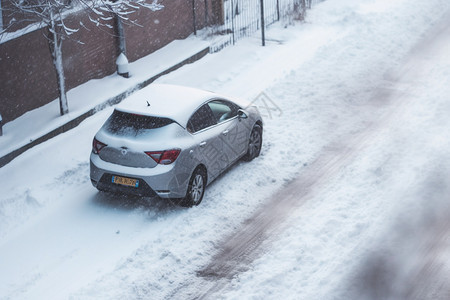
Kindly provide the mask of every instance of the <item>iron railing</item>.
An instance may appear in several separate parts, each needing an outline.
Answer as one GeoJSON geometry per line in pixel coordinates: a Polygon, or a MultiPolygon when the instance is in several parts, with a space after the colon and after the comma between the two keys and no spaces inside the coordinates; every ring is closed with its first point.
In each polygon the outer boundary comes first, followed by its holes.
{"type": "Polygon", "coordinates": [[[287,23],[291,23],[295,20],[302,20],[305,16],[306,10],[318,3],[325,0],[223,0],[223,17],[222,24],[211,27],[209,33],[212,40],[212,44],[210,48],[210,52],[214,53],[229,45],[235,44],[238,40],[251,35],[262,29],[262,42],[264,46],[264,29],[274,23],[279,21],[283,21],[287,23]]]}

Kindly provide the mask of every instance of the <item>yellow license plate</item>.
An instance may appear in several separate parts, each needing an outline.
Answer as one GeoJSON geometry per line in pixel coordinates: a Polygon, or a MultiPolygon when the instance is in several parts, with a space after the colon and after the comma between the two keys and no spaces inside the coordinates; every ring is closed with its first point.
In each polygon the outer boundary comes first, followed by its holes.
{"type": "Polygon", "coordinates": [[[136,187],[136,189],[139,185],[139,180],[135,179],[128,178],[119,176],[112,176],[112,182],[118,184],[127,186],[136,187]]]}

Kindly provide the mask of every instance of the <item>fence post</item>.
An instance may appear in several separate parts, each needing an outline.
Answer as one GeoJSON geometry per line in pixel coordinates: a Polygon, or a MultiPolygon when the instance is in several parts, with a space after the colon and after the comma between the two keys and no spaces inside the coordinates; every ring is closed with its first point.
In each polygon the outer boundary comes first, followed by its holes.
{"type": "Polygon", "coordinates": [[[234,8],[234,4],[233,0],[231,0],[231,17],[232,33],[232,41],[234,46],[235,44],[235,32],[234,19],[235,21],[234,11],[233,6],[234,8]]]}
{"type": "Polygon", "coordinates": [[[260,0],[260,4],[261,18],[261,26],[262,42],[262,46],[265,46],[265,28],[264,11],[264,0],[260,0]]]}
{"type": "Polygon", "coordinates": [[[280,21],[280,5],[279,0],[276,1],[277,13],[277,21],[280,21]]]}

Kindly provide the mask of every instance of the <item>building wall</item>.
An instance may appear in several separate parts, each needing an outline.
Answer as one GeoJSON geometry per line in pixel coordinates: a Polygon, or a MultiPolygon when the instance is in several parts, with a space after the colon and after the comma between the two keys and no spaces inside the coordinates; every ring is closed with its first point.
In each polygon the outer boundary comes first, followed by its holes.
{"type": "Polygon", "coordinates": [[[5,123],[19,116],[28,110],[48,103],[48,99],[54,99],[57,94],[56,76],[52,67],[51,58],[47,42],[42,36],[42,31],[35,31],[25,35],[21,38],[14,39],[0,45],[0,113],[3,117],[3,122],[5,123]]]}
{"type": "MultiPolygon", "coordinates": [[[[41,28],[5,42],[0,41],[0,113],[3,117],[3,123],[13,120],[28,111],[46,104],[59,97],[56,82],[56,77],[47,41],[45,37],[47,28],[41,28]]],[[[115,61],[119,53],[118,40],[115,30],[114,22],[110,20],[113,29],[103,26],[98,27],[90,21],[88,15],[84,12],[79,12],[64,19],[67,25],[80,29],[78,32],[65,39],[63,43],[63,59],[67,91],[91,79],[101,78],[115,72],[115,61]],[[84,26],[79,26],[80,20],[84,26]]],[[[162,10],[154,12],[143,8],[131,16],[139,25],[124,24],[124,32],[126,40],[126,54],[130,63],[155,51],[176,39],[183,39],[190,35],[194,30],[193,8],[191,0],[172,0],[162,2],[165,6],[162,10]]],[[[206,14],[210,23],[217,19],[213,16],[214,2],[223,0],[194,0],[196,28],[200,29],[206,25],[206,14]]],[[[68,96],[69,107],[77,99],[72,99],[68,96]]],[[[59,114],[59,107],[55,107],[55,114],[59,114]]]]}

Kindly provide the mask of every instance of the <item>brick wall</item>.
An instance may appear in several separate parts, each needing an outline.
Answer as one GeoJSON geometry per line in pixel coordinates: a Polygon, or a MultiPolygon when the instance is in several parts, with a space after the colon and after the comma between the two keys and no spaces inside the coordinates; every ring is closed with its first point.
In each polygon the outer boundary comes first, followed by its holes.
{"type": "MultiPolygon", "coordinates": [[[[0,43],[0,112],[5,123],[18,117],[28,111],[48,103],[52,101],[58,97],[56,78],[46,38],[46,28],[42,28],[5,42],[0,43]]],[[[80,30],[63,41],[63,59],[67,91],[91,79],[104,77],[115,72],[115,63],[118,53],[118,39],[113,29],[104,26],[98,27],[90,21],[85,12],[79,12],[66,18],[65,23],[80,30]],[[84,24],[85,28],[78,25],[80,21],[84,24]]],[[[194,31],[194,24],[192,0],[171,0],[161,2],[166,6],[162,10],[154,12],[144,8],[140,10],[132,16],[140,26],[124,24],[124,30],[126,41],[128,59],[132,62],[155,51],[176,39],[184,39],[194,31]]],[[[209,22],[214,22],[217,18],[213,16],[214,2],[222,0],[194,0],[196,18],[196,28],[200,29],[206,25],[205,13],[212,15],[208,17],[209,22]]],[[[76,99],[69,98],[69,107],[76,99]]],[[[55,107],[55,114],[59,114],[59,107],[55,107]]],[[[112,20],[110,25],[115,25],[112,20]]]]}

